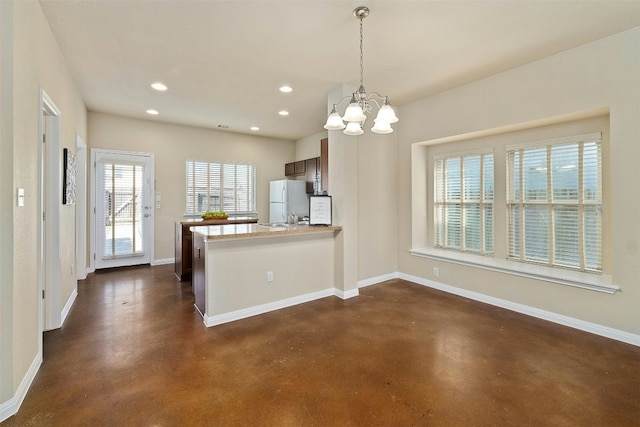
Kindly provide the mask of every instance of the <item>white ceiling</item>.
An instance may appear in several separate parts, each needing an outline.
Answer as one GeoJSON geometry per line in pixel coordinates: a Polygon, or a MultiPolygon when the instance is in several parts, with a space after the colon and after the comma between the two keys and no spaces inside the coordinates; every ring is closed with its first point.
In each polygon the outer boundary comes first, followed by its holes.
{"type": "Polygon", "coordinates": [[[352,9],[365,4],[372,12],[364,21],[364,83],[368,92],[376,91],[388,95],[393,106],[401,105],[589,42],[640,25],[640,1],[558,0],[442,1],[371,0],[225,1],[147,0],[39,0],[89,110],[210,128],[228,125],[233,132],[251,133],[249,126],[260,126],[256,134],[294,140],[322,131],[327,111],[327,93],[342,83],[359,86],[359,26],[352,9]],[[170,90],[158,94],[148,86],[155,81],[163,81],[170,90]],[[293,93],[283,94],[277,90],[283,83],[293,87],[293,93]],[[152,107],[161,113],[153,118],[144,112],[152,107]],[[291,112],[287,118],[277,115],[282,108],[291,112]]]}

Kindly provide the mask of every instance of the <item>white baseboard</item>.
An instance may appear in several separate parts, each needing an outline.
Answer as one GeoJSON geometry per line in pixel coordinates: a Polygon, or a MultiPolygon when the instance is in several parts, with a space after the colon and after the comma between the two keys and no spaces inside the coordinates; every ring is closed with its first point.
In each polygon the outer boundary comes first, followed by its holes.
{"type": "Polygon", "coordinates": [[[362,280],[357,282],[358,288],[374,285],[385,281],[395,279],[399,277],[399,272],[395,272],[362,280]]]}
{"type": "Polygon", "coordinates": [[[164,259],[160,259],[154,260],[151,264],[152,266],[165,265],[170,264],[174,264],[175,262],[175,258],[168,258],[164,259]]]}
{"type": "Polygon", "coordinates": [[[0,404],[0,423],[17,413],[37,373],[42,362],[42,354],[38,354],[32,362],[26,374],[23,378],[14,396],[10,399],[0,404]]]}
{"type": "Polygon", "coordinates": [[[76,286],[66,303],[61,313],[61,325],[64,325],[64,323],[78,294],[77,290],[77,286],[76,286]]]}
{"type": "Polygon", "coordinates": [[[339,290],[341,289],[334,288],[334,295],[344,300],[355,297],[359,296],[359,291],[358,289],[354,289],[345,291],[339,290]]]}
{"type": "Polygon", "coordinates": [[[268,303],[235,311],[213,316],[209,316],[205,313],[203,316],[205,325],[209,327],[242,319],[269,312],[326,297],[336,295],[336,288],[329,288],[324,290],[319,291],[268,303]]]}
{"type": "Polygon", "coordinates": [[[555,313],[529,306],[455,287],[419,277],[401,273],[397,277],[411,282],[481,302],[552,322],[630,344],[640,347],[640,335],[638,335],[612,328],[555,313]]]}

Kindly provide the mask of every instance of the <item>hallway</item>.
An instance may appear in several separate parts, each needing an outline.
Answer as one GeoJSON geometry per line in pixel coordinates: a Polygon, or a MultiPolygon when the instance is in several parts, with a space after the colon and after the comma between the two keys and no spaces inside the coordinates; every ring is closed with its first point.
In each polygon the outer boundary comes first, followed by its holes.
{"type": "Polygon", "coordinates": [[[411,426],[637,426],[640,421],[640,348],[451,295],[397,279],[360,289],[360,297],[345,301],[332,297],[207,329],[195,310],[189,282],[179,283],[173,274],[173,265],[155,267],[126,268],[92,275],[80,284],[76,301],[62,329],[44,334],[44,361],[17,415],[3,422],[1,427],[18,426],[411,426]]]}

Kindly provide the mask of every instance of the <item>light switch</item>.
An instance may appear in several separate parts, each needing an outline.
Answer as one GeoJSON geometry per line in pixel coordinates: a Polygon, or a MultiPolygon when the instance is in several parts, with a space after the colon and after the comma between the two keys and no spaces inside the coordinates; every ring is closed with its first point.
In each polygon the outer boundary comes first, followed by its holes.
{"type": "Polygon", "coordinates": [[[25,193],[23,188],[18,188],[17,191],[17,206],[22,207],[24,207],[25,197],[25,193]]]}

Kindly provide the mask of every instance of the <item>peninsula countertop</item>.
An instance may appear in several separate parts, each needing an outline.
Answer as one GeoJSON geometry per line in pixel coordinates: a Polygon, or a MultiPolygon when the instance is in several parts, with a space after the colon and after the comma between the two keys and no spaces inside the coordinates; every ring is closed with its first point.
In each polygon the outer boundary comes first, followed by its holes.
{"type": "Polygon", "coordinates": [[[266,224],[252,223],[250,224],[234,224],[203,226],[196,226],[190,227],[192,232],[201,234],[208,240],[244,239],[253,238],[282,236],[299,234],[337,232],[343,229],[341,226],[320,226],[298,225],[274,224],[266,224]]]}
{"type": "Polygon", "coordinates": [[[235,216],[224,219],[208,219],[206,220],[200,217],[192,218],[183,218],[179,220],[180,224],[187,226],[212,225],[228,224],[241,223],[257,223],[258,219],[254,217],[244,216],[235,216]]]}

